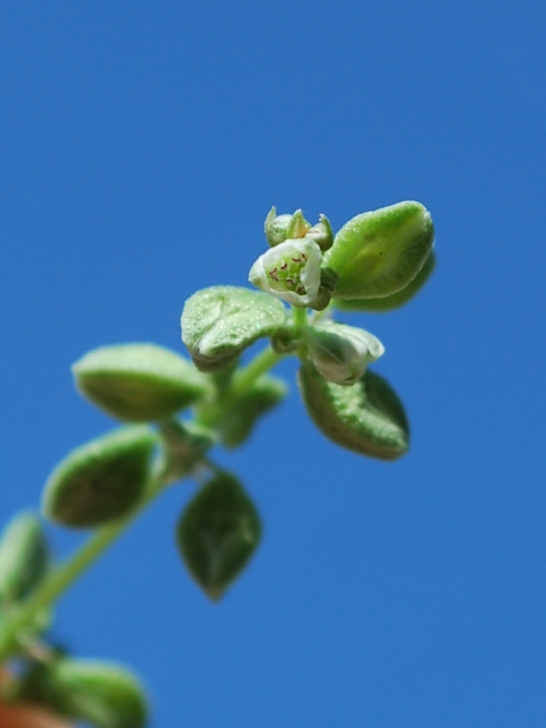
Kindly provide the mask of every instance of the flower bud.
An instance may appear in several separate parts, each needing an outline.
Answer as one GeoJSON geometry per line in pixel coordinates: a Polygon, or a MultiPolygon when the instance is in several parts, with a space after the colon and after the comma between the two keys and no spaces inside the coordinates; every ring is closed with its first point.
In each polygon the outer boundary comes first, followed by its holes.
{"type": "Polygon", "coordinates": [[[335,290],[335,297],[352,299],[388,296],[406,287],[417,275],[430,252],[434,238],[434,230],[430,214],[422,204],[412,201],[406,201],[378,210],[358,215],[343,226],[336,236],[333,245],[324,255],[322,267],[331,269],[339,275],[335,290]]]}
{"type": "Polygon", "coordinates": [[[316,224],[308,230],[307,236],[312,238],[318,244],[322,251],[326,251],[333,245],[334,237],[332,229],[328,219],[325,215],[321,214],[319,216],[319,223],[316,224]]]}
{"type": "Polygon", "coordinates": [[[352,385],[362,377],[368,364],[376,360],[384,354],[384,348],[381,342],[369,332],[352,326],[330,322],[322,322],[316,326],[307,328],[303,332],[308,349],[309,357],[320,374],[329,381],[346,386],[352,385]]]}
{"type": "Polygon", "coordinates": [[[273,247],[283,242],[288,239],[296,239],[303,238],[307,233],[311,226],[305,219],[300,208],[293,214],[288,214],[276,215],[276,208],[272,207],[266,218],[264,226],[265,235],[269,245],[273,247]]]}
{"type": "Polygon", "coordinates": [[[289,239],[269,250],[258,258],[249,272],[249,281],[259,288],[295,306],[303,308],[312,307],[318,295],[321,281],[320,267],[322,255],[319,246],[311,238],[306,237],[299,239],[289,239]]]}

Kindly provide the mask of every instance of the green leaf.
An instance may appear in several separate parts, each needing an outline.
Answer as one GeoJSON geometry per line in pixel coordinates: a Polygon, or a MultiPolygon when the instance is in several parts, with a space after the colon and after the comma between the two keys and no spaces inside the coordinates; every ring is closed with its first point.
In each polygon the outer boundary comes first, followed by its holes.
{"type": "Polygon", "coordinates": [[[358,215],[345,224],[337,234],[332,247],[323,256],[323,268],[332,270],[339,275],[335,288],[335,298],[364,298],[388,296],[406,287],[416,276],[430,252],[434,238],[434,230],[430,214],[422,204],[412,201],[406,201],[388,207],[358,215]]]}
{"type": "Polygon", "coordinates": [[[243,443],[250,435],[254,426],[259,418],[274,407],[286,396],[287,386],[281,379],[268,375],[264,375],[255,381],[250,391],[238,400],[235,406],[227,411],[219,423],[219,427],[223,444],[228,447],[233,448],[243,443]]]}
{"type": "Polygon", "coordinates": [[[430,277],[435,268],[436,262],[434,251],[430,252],[423,266],[412,281],[404,288],[399,291],[388,296],[376,298],[344,299],[334,299],[333,305],[340,310],[349,312],[354,311],[376,313],[387,312],[402,307],[412,299],[423,287],[430,277]]]}
{"type": "Polygon", "coordinates": [[[159,429],[164,447],[164,455],[165,459],[163,471],[163,477],[171,481],[177,480],[189,475],[203,458],[208,450],[215,444],[216,440],[214,433],[210,429],[188,422],[181,422],[175,419],[170,419],[161,423],[159,429]]]}
{"type": "Polygon", "coordinates": [[[337,444],[355,452],[384,460],[394,460],[407,452],[409,444],[409,426],[403,406],[397,395],[384,378],[368,370],[358,382],[350,386],[344,386],[327,381],[319,374],[311,363],[305,363],[299,371],[299,384],[302,397],[311,418],[324,435],[337,444]]]}
{"type": "Polygon", "coordinates": [[[220,598],[228,587],[243,569],[258,545],[261,535],[261,526],[259,516],[253,504],[236,478],[226,473],[220,473],[204,486],[190,503],[178,522],[176,535],[178,547],[188,570],[211,599],[216,600],[220,598]]]}
{"type": "Polygon", "coordinates": [[[5,528],[0,541],[0,603],[10,604],[24,598],[41,582],[47,571],[50,559],[47,543],[38,517],[33,512],[24,512],[15,516],[5,528]]]}
{"type": "Polygon", "coordinates": [[[270,336],[276,332],[284,323],[286,316],[285,308],[280,301],[267,294],[233,286],[218,286],[200,290],[186,301],[181,317],[182,339],[189,351],[195,364],[200,371],[211,372],[227,367],[231,363],[249,346],[259,338],[270,336]]]}
{"type": "Polygon", "coordinates": [[[121,420],[135,422],[153,421],[166,418],[195,402],[209,391],[210,386],[206,378],[185,359],[174,352],[156,345],[136,343],[98,348],[90,352],[72,366],[78,390],[89,400],[113,416],[121,420]]]}
{"type": "Polygon", "coordinates": [[[111,663],[88,660],[73,660],[69,658],[62,658],[55,661],[48,668],[41,687],[43,703],[64,715],[75,720],[83,721],[99,728],[144,728],[148,718],[148,707],[143,687],[129,671],[111,663]]]}
{"type": "Polygon", "coordinates": [[[127,515],[139,501],[149,475],[151,454],[157,443],[157,438],[145,425],[122,428],[97,439],[73,451],[55,469],[47,482],[43,498],[43,510],[46,516],[60,524],[73,527],[91,527],[98,526],[127,515]]]}

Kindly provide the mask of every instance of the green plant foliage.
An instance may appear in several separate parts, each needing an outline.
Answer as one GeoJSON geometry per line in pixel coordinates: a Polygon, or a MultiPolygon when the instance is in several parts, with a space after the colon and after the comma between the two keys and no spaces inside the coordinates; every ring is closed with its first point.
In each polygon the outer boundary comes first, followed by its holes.
{"type": "Polygon", "coordinates": [[[9,605],[24,598],[41,582],[47,571],[50,559],[47,543],[38,517],[33,512],[24,512],[15,516],[8,524],[3,531],[0,542],[0,604],[9,605]]]}
{"type": "Polygon", "coordinates": [[[259,338],[271,336],[282,326],[286,317],[285,309],[281,302],[268,295],[243,288],[230,286],[218,286],[200,290],[186,301],[181,317],[182,339],[189,351],[196,366],[200,371],[209,372],[216,371],[230,365],[242,352],[259,338]]]}
{"type": "Polygon", "coordinates": [[[324,254],[322,266],[338,274],[334,298],[364,298],[388,296],[406,287],[416,276],[430,252],[434,238],[434,230],[430,214],[422,204],[412,201],[406,201],[371,212],[358,215],[345,224],[336,235],[333,246],[324,254]]]}
{"type": "Polygon", "coordinates": [[[348,299],[333,299],[333,305],[341,311],[347,311],[377,313],[388,312],[403,306],[416,296],[416,295],[423,287],[430,277],[436,266],[436,258],[433,250],[431,251],[426,260],[423,266],[412,281],[405,287],[399,291],[388,296],[372,298],[348,299]]]}
{"type": "Polygon", "coordinates": [[[219,474],[203,486],[188,506],[178,522],[176,533],[178,547],[185,563],[191,574],[211,599],[216,600],[220,598],[228,587],[243,569],[258,545],[261,535],[261,526],[259,516],[254,505],[236,478],[224,472],[219,474]]]}
{"type": "Polygon", "coordinates": [[[209,384],[205,376],[201,374],[185,359],[176,353],[157,345],[136,343],[98,348],[90,352],[72,366],[78,390],[89,400],[113,416],[123,421],[142,422],[159,420],[170,416],[193,403],[209,391],[209,384]]]}
{"type": "Polygon", "coordinates": [[[350,386],[344,386],[325,380],[310,363],[304,363],[299,373],[299,384],[302,397],[311,418],[324,435],[337,444],[358,453],[384,460],[394,460],[407,452],[409,444],[409,426],[403,406],[396,394],[384,378],[368,370],[358,382],[350,386]]]}
{"type": "Polygon", "coordinates": [[[129,426],[115,431],[97,439],[73,451],[55,469],[47,482],[43,498],[43,510],[46,516],[57,523],[73,527],[92,527],[104,524],[128,514],[139,501],[149,475],[151,454],[157,443],[157,438],[146,426],[129,426]]]}
{"type": "Polygon", "coordinates": [[[83,721],[97,728],[144,728],[147,721],[148,709],[144,691],[137,679],[128,671],[110,663],[62,658],[53,663],[47,674],[47,692],[51,707],[70,718],[83,721]]]}
{"type": "Polygon", "coordinates": [[[190,474],[212,446],[216,443],[216,437],[210,429],[187,422],[181,422],[175,419],[170,419],[161,423],[159,429],[164,447],[164,477],[170,481],[182,478],[190,474]]]}
{"type": "Polygon", "coordinates": [[[260,417],[280,403],[287,393],[287,387],[283,380],[269,375],[262,375],[253,385],[250,391],[238,400],[236,406],[229,408],[220,421],[219,428],[223,444],[231,448],[241,445],[250,435],[255,424],[260,417]]]}

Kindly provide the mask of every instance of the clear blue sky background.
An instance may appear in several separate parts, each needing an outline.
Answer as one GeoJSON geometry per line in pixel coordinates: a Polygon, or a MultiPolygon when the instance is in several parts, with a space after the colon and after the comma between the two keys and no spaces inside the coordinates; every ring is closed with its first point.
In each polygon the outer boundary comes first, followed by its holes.
{"type": "MultiPolygon", "coordinates": [[[[511,0],[253,2],[33,2],[21,0],[0,7],[0,231],[2,250],[0,307],[2,442],[0,510],[3,521],[21,506],[38,506],[43,480],[68,450],[103,432],[114,424],[75,395],[68,365],[98,344],[151,340],[182,352],[178,321],[184,300],[198,288],[221,283],[244,285],[251,262],[265,249],[262,222],[272,203],[283,213],[301,206],[310,218],[326,212],[336,229],[357,213],[407,199],[419,199],[432,211],[437,231],[438,269],[428,286],[407,308],[387,315],[345,318],[376,333],[388,351],[376,368],[392,382],[407,406],[413,430],[412,452],[397,463],[378,463],[341,450],[323,438],[306,417],[295,387],[293,361],[279,368],[293,382],[290,400],[260,425],[253,440],[240,452],[218,452],[218,461],[237,472],[262,511],[265,539],[252,565],[220,604],[211,605],[185,574],[173,546],[173,525],[194,486],[180,486],[168,493],[65,598],[59,607],[56,631],[81,656],[108,657],[134,666],[152,691],[154,728],[264,728],[286,726],[393,728],[538,728],[546,725],[545,652],[544,440],[545,122],[544,4],[511,0]]],[[[58,555],[68,553],[76,539],[50,528],[58,555]]]]}

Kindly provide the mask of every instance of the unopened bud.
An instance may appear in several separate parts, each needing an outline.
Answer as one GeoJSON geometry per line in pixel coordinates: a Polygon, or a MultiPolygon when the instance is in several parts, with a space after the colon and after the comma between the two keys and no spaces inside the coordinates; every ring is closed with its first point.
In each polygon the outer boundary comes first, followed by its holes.
{"type": "Polygon", "coordinates": [[[372,334],[362,329],[332,322],[323,322],[315,326],[305,329],[304,334],[310,358],[318,372],[327,380],[339,384],[349,386],[358,381],[363,375],[368,364],[376,360],[384,354],[384,348],[381,342],[372,334]]]}
{"type": "Polygon", "coordinates": [[[268,244],[272,247],[278,245],[288,239],[296,239],[303,238],[312,227],[305,219],[301,209],[296,210],[293,214],[288,214],[276,215],[276,208],[272,207],[265,220],[264,229],[268,244]]]}
{"type": "Polygon", "coordinates": [[[312,238],[318,244],[322,251],[326,251],[333,245],[334,239],[334,235],[328,218],[324,215],[320,213],[319,218],[319,223],[316,224],[308,230],[307,236],[312,238]]]}

